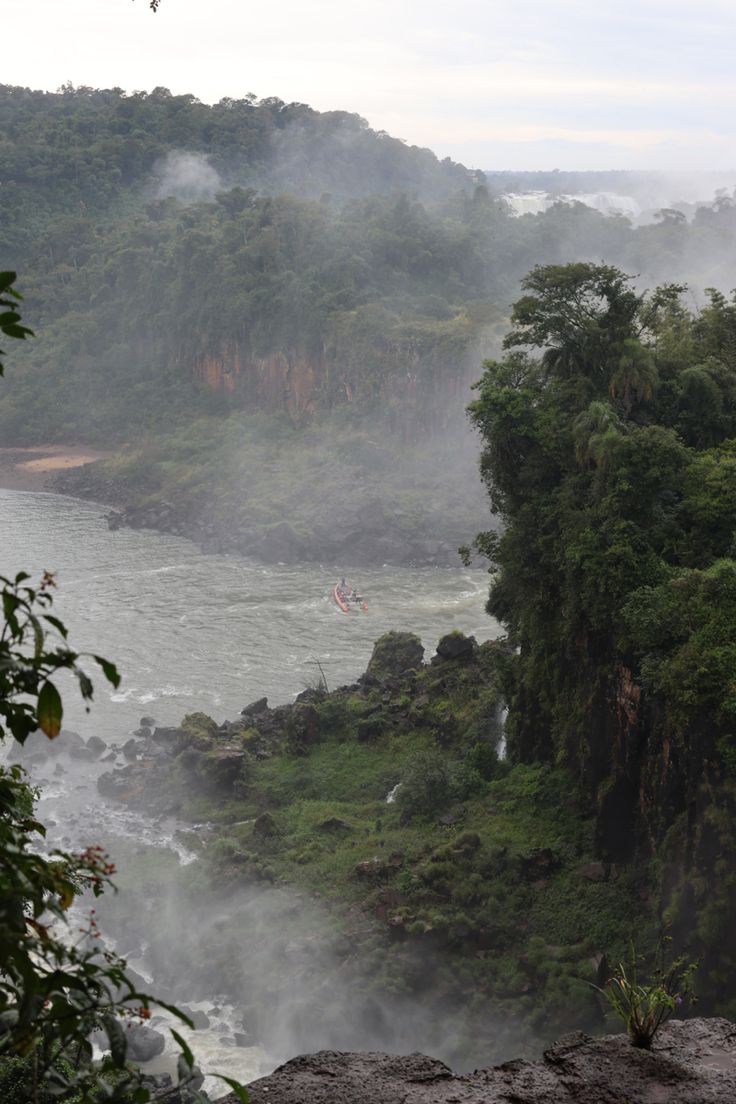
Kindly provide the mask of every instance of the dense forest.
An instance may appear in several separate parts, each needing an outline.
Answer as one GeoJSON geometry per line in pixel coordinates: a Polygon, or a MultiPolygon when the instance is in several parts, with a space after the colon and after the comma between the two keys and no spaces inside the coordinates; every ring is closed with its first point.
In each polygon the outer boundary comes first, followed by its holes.
{"type": "MultiPolygon", "coordinates": [[[[690,223],[676,211],[663,211],[655,223],[635,228],[623,217],[606,217],[580,204],[554,204],[545,214],[515,218],[483,176],[370,129],[358,116],[250,97],[209,106],[159,88],[148,94],[67,87],[53,94],[8,87],[0,89],[3,176],[0,191],[0,248],[7,267],[16,269],[39,335],[19,359],[14,389],[0,399],[0,430],[5,444],[49,442],[126,445],[127,461],[106,471],[107,498],[130,503],[171,503],[184,528],[195,528],[214,486],[211,472],[237,468],[264,429],[254,415],[285,419],[288,450],[301,457],[303,429],[315,420],[358,431],[375,430],[409,448],[457,428],[481,358],[495,354],[521,277],[534,264],[580,260],[616,263],[650,286],[667,278],[688,281],[700,302],[707,285],[726,290],[736,228],[736,207],[727,196],[698,208],[690,223]],[[159,457],[187,451],[186,464],[165,465],[159,457]]],[[[231,530],[235,491],[214,507],[215,528],[231,530]]],[[[318,468],[313,456],[293,468],[318,468]]]]}
{"type": "Polygon", "coordinates": [[[736,304],[715,291],[697,316],[682,307],[682,286],[666,285],[643,297],[622,273],[610,267],[574,264],[533,269],[523,282],[526,293],[515,305],[504,360],[488,363],[472,413],[485,442],[481,466],[504,531],[477,539],[496,569],[488,608],[507,628],[516,653],[508,671],[508,741],[514,760],[564,764],[595,818],[597,855],[613,863],[658,856],[660,915],[681,942],[702,957],[702,989],[721,1009],[732,997],[736,952],[729,920],[734,904],[733,836],[734,814],[733,739],[736,715],[736,304]]]}

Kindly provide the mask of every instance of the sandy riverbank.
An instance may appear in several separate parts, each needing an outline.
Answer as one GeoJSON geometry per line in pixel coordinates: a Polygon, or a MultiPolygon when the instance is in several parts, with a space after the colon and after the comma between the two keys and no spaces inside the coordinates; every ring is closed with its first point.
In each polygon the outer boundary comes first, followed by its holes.
{"type": "Polygon", "coordinates": [[[79,467],[97,460],[106,458],[110,453],[82,446],[49,445],[24,448],[0,448],[0,487],[7,489],[37,491],[50,489],[50,483],[54,476],[62,471],[79,467]]]}

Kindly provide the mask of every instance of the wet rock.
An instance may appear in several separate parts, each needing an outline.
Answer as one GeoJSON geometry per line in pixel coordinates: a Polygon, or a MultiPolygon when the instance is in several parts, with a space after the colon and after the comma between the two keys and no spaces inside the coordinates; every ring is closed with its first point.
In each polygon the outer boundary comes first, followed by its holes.
{"type": "Polygon", "coordinates": [[[98,735],[93,735],[88,739],[86,747],[93,752],[96,756],[100,756],[107,749],[107,745],[98,735]]]}
{"type": "Polygon", "coordinates": [[[137,757],[139,750],[139,746],[136,740],[131,737],[122,746],[121,750],[124,757],[129,760],[133,760],[137,757]]]}
{"type": "Polygon", "coordinates": [[[230,790],[236,780],[240,777],[246,758],[246,754],[241,748],[225,747],[218,747],[199,755],[196,766],[198,775],[208,787],[218,790],[230,790]]]}
{"type": "Polygon", "coordinates": [[[156,725],[156,721],[153,717],[149,716],[144,716],[140,718],[139,724],[141,727],[153,729],[156,725]]]}
{"type": "MultiPolygon", "coordinates": [[[[248,1086],[251,1104],[416,1104],[558,1104],[685,1104],[721,1104],[736,1100],[736,1025],[720,1018],[670,1022],[662,1028],[651,1051],[634,1048],[624,1034],[593,1038],[578,1032],[557,1040],[537,1061],[519,1060],[457,1076],[443,1063],[420,1054],[345,1053],[325,1051],[296,1058],[248,1086]]],[[[235,1095],[228,1095],[219,1104],[236,1104],[235,1095]]]]}
{"type": "Polygon", "coordinates": [[[240,1032],[233,1032],[233,1039],[237,1047],[250,1047],[251,1042],[247,1034],[240,1032]]]}
{"type": "Polygon", "coordinates": [[[441,638],[437,646],[437,658],[443,661],[456,660],[471,660],[477,649],[477,642],[474,637],[468,637],[458,631],[454,631],[441,638]]]}
{"type": "Polygon", "coordinates": [[[103,773],[97,780],[97,788],[102,795],[119,800],[123,799],[130,790],[133,784],[132,767],[126,767],[118,770],[103,773]]]}
{"type": "Polygon", "coordinates": [[[84,740],[80,734],[73,730],[63,729],[55,742],[57,746],[62,746],[64,750],[69,750],[70,747],[84,745],[84,740]]]}
{"type": "Polygon", "coordinates": [[[135,1062],[145,1062],[149,1061],[163,1052],[165,1045],[165,1036],[154,1029],[141,1024],[131,1024],[126,1029],[127,1053],[128,1058],[135,1062]]]}
{"type": "Polygon", "coordinates": [[[315,704],[320,702],[325,699],[326,691],[320,687],[308,687],[297,695],[295,701],[299,703],[315,704]]]}
{"type": "Polygon", "coordinates": [[[380,679],[389,676],[399,676],[421,667],[424,654],[424,648],[419,638],[413,633],[390,631],[376,641],[366,673],[380,679]]]}
{"type": "Polygon", "coordinates": [[[313,705],[302,703],[296,703],[291,710],[286,726],[287,736],[290,746],[297,753],[305,753],[320,741],[320,722],[319,713],[313,705]]]}
{"type": "Polygon", "coordinates": [[[267,697],[262,697],[245,706],[241,711],[241,716],[248,717],[254,717],[265,712],[268,708],[268,701],[267,697]]]}
{"type": "Polygon", "coordinates": [[[181,729],[174,727],[163,727],[157,726],[152,730],[151,739],[157,743],[167,746],[171,746],[178,740],[181,735],[181,729]]]}
{"type": "Polygon", "coordinates": [[[81,761],[92,761],[98,758],[98,754],[93,750],[87,747],[73,747],[70,752],[70,758],[81,761]]]}

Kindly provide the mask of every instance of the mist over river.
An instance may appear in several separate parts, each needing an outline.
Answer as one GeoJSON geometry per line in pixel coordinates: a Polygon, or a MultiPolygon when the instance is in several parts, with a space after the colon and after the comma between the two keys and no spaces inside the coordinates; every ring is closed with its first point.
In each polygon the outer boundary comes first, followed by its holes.
{"type": "Polygon", "coordinates": [[[234,717],[252,699],[266,695],[271,705],[285,703],[320,677],[319,661],[330,689],[354,680],[367,666],[374,640],[390,629],[412,630],[422,638],[429,659],[440,636],[456,627],[482,641],[498,635],[498,626],[484,611],[489,576],[482,570],[382,567],[352,571],[350,564],[265,565],[238,557],[204,554],[187,539],[145,530],[108,531],[100,505],[51,494],[0,490],[0,571],[7,575],[23,568],[36,579],[44,569],[56,573],[58,585],[54,610],[68,625],[73,646],[102,654],[117,663],[123,679],[119,691],[112,691],[98,674],[92,712],[87,716],[72,691],[65,698],[65,724],[86,736],[96,733],[108,742],[124,742],[143,714],[153,715],[159,724],[176,724],[186,712],[202,710],[220,720],[234,717]],[[360,588],[370,605],[367,613],[342,614],[331,597],[331,586],[342,574],[360,588]]]}

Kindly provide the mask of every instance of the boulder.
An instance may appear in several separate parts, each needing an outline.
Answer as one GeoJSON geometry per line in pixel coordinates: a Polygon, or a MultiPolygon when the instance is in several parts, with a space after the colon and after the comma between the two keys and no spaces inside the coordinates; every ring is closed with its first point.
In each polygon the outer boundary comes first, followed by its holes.
{"type": "Polygon", "coordinates": [[[134,1062],[147,1062],[161,1054],[165,1046],[165,1036],[154,1029],[141,1024],[132,1023],[126,1029],[127,1057],[134,1062]]]}
{"type": "Polygon", "coordinates": [[[262,697],[245,706],[241,711],[241,716],[248,717],[254,717],[260,715],[268,709],[268,701],[267,697],[262,697]]]}
{"type": "Polygon", "coordinates": [[[181,729],[174,727],[164,727],[158,726],[153,729],[151,736],[152,740],[160,745],[170,746],[177,742],[181,734],[181,729]]]}
{"type": "Polygon", "coordinates": [[[124,757],[129,760],[134,760],[138,755],[140,749],[136,740],[132,736],[123,744],[121,749],[124,757]]]}
{"type": "Polygon", "coordinates": [[[142,727],[153,729],[156,725],[156,721],[153,717],[149,716],[144,716],[140,718],[139,725],[142,727]]]}
{"type": "Polygon", "coordinates": [[[305,703],[294,703],[288,719],[286,729],[290,747],[297,753],[305,753],[320,741],[320,720],[318,711],[313,705],[305,703]]]}
{"type": "Polygon", "coordinates": [[[82,761],[93,761],[99,756],[93,749],[86,747],[73,747],[70,752],[70,758],[82,761]]]}
{"type": "Polygon", "coordinates": [[[101,794],[121,801],[131,789],[134,783],[132,772],[132,765],[121,769],[102,773],[97,781],[97,788],[101,794]]]}
{"type": "Polygon", "coordinates": [[[98,735],[93,735],[88,740],[86,746],[88,750],[92,751],[95,756],[100,756],[103,752],[107,750],[107,744],[98,735]]]}
{"type": "Polygon", "coordinates": [[[477,649],[477,642],[475,638],[466,636],[461,631],[454,631],[440,638],[437,647],[437,658],[443,661],[459,660],[466,661],[472,659],[477,649]]]}
{"type": "Polygon", "coordinates": [[[241,776],[246,759],[246,752],[239,748],[227,746],[215,748],[201,755],[198,760],[196,766],[197,772],[201,779],[209,786],[219,790],[230,790],[237,779],[241,776]]]}
{"type": "Polygon", "coordinates": [[[386,676],[401,676],[410,671],[416,670],[423,664],[424,648],[420,640],[414,633],[390,631],[379,638],[374,645],[373,651],[366,673],[383,680],[386,676]]]}
{"type": "Polygon", "coordinates": [[[331,833],[348,833],[353,831],[353,826],[341,818],[333,816],[326,819],[318,825],[319,830],[331,833]]]}

